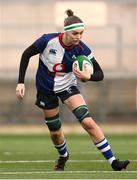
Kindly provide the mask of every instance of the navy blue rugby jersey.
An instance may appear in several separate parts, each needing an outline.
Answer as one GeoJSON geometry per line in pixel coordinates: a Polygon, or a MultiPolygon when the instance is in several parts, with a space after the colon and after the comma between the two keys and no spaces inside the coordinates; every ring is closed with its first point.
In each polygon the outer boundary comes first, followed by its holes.
{"type": "Polygon", "coordinates": [[[53,92],[57,93],[62,91],[74,85],[75,86],[77,85],[77,81],[75,76],[73,72],[72,71],[72,65],[74,61],[74,57],[80,55],[85,55],[89,57],[91,59],[93,58],[93,54],[89,48],[82,41],[77,45],[69,47],[70,46],[65,46],[62,41],[62,37],[63,33],[53,33],[49,34],[45,34],[35,41],[35,45],[38,49],[40,53],[39,58],[39,64],[36,76],[36,84],[37,90],[49,92],[53,92]]]}

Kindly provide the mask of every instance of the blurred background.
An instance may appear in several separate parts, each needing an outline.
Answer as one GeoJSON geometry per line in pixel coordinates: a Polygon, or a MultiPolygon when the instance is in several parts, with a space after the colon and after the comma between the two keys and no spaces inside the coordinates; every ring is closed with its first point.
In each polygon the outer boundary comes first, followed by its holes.
{"type": "MultiPolygon", "coordinates": [[[[77,16],[79,16],[86,24],[85,32],[82,39],[92,48],[96,59],[103,68],[105,77],[104,81],[95,83],[96,82],[80,83],[79,81],[79,86],[93,117],[97,122],[106,124],[116,122],[114,123],[133,124],[137,131],[137,0],[78,0],[71,0],[67,1],[63,0],[0,0],[0,125],[35,125],[42,124],[43,120],[43,116],[41,110],[34,105],[36,92],[35,85],[35,77],[38,61],[38,55],[32,58],[28,67],[25,81],[26,87],[26,94],[23,101],[17,101],[15,94],[15,90],[17,82],[20,58],[24,50],[38,38],[45,33],[56,32],[63,31],[63,21],[65,17],[65,10],[71,8],[77,16]]],[[[61,104],[60,109],[60,113],[63,123],[70,123],[72,124],[77,121],[71,113],[61,104]]]]}

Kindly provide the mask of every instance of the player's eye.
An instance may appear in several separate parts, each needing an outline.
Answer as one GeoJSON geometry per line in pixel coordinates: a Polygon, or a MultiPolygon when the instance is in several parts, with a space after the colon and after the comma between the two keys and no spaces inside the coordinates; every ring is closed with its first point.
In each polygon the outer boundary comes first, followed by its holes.
{"type": "Polygon", "coordinates": [[[83,31],[79,32],[77,32],[73,31],[72,34],[74,35],[78,35],[78,34],[82,35],[83,33],[83,31]]]}
{"type": "Polygon", "coordinates": [[[74,35],[75,35],[79,34],[76,32],[71,33],[74,35]]]}

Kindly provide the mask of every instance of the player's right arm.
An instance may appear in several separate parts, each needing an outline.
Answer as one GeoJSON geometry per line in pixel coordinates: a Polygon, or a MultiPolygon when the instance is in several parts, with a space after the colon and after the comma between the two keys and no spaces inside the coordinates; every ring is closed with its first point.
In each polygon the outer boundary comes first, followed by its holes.
{"type": "Polygon", "coordinates": [[[25,85],[24,83],[25,75],[29,62],[30,58],[35,55],[40,53],[40,52],[36,46],[34,42],[33,44],[26,49],[23,53],[21,57],[20,65],[19,70],[18,83],[16,89],[16,96],[20,99],[22,99],[24,97],[25,93],[25,85]]]}
{"type": "Polygon", "coordinates": [[[24,97],[25,93],[25,87],[24,83],[25,75],[29,62],[30,58],[33,56],[43,52],[43,51],[46,47],[49,40],[53,37],[57,36],[59,34],[57,33],[53,34],[47,34],[49,35],[45,34],[43,35],[39,38],[30,46],[24,51],[21,57],[20,65],[19,69],[19,73],[18,82],[16,89],[16,94],[19,99],[22,99],[24,97]]]}

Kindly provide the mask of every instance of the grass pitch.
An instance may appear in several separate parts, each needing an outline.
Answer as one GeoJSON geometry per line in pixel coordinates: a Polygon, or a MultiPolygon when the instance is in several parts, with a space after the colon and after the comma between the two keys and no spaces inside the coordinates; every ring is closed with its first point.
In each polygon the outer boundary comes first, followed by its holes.
{"type": "Polygon", "coordinates": [[[110,143],[114,153],[118,159],[129,159],[131,162],[126,171],[118,172],[113,172],[109,164],[100,153],[93,144],[88,136],[89,135],[66,135],[67,142],[68,148],[70,154],[70,158],[67,164],[64,172],[54,172],[53,169],[56,158],[57,159],[58,155],[51,142],[50,138],[46,135],[0,135],[0,179],[136,179],[137,177],[137,135],[108,135],[106,136],[110,143]]]}

